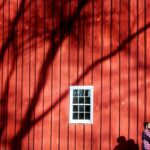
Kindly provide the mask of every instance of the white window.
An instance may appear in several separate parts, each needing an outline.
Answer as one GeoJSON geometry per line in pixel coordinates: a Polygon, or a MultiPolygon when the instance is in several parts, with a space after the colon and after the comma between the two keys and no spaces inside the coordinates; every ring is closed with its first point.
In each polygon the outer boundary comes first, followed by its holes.
{"type": "Polygon", "coordinates": [[[93,86],[70,86],[70,116],[69,120],[70,118],[70,123],[93,123],[93,86]]]}

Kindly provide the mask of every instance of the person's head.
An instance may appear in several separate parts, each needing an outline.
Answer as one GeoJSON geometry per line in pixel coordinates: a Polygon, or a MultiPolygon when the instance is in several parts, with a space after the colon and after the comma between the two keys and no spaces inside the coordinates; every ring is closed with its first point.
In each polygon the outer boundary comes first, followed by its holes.
{"type": "Polygon", "coordinates": [[[117,138],[117,142],[120,144],[121,144],[126,142],[126,138],[123,136],[121,136],[117,138]]]}
{"type": "Polygon", "coordinates": [[[150,122],[144,122],[144,126],[146,129],[150,129],[150,122]]]}

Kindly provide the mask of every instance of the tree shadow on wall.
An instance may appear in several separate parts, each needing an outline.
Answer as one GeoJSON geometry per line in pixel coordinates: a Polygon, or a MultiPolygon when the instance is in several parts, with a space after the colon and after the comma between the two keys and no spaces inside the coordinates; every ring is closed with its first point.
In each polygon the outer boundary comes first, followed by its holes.
{"type": "MultiPolygon", "coordinates": [[[[67,36],[69,36],[70,32],[72,31],[73,25],[78,17],[78,16],[82,9],[86,5],[88,1],[80,1],[79,7],[77,9],[72,16],[70,16],[68,20],[62,21],[60,24],[61,29],[60,31],[59,27],[53,30],[50,35],[52,41],[50,42],[52,43],[46,56],[41,68],[40,73],[41,76],[39,77],[35,93],[32,97],[29,105],[24,118],[23,119],[21,128],[19,130],[10,142],[10,144],[11,150],[16,150],[20,148],[21,147],[21,143],[25,136],[30,132],[31,128],[37,124],[40,121],[51,111],[67,96],[68,92],[68,90],[67,90],[57,99],[55,101],[51,106],[39,116],[36,118],[32,119],[31,117],[33,114],[39,100],[40,95],[44,86],[45,86],[48,73],[48,69],[53,61],[56,55],[59,50],[59,47],[67,36]]],[[[128,37],[114,50],[109,54],[97,60],[91,65],[88,66],[84,73],[79,76],[73,83],[72,85],[76,84],[90,72],[92,68],[96,67],[99,64],[115,56],[120,52],[123,51],[125,46],[132,41],[132,40],[145,31],[149,28],[150,28],[150,22],[143,27],[139,29],[139,30],[128,37]]],[[[121,142],[119,141],[117,146],[113,149],[115,150],[139,150],[138,145],[136,145],[132,139],[127,140],[127,142],[125,138],[124,144],[127,145],[123,148],[119,147],[122,146],[121,142]]],[[[117,138],[120,139],[120,138],[121,137],[117,138]]]]}
{"type": "MultiPolygon", "coordinates": [[[[40,72],[40,76],[38,80],[35,92],[31,98],[31,100],[25,115],[22,119],[21,122],[21,127],[16,134],[12,139],[10,142],[11,149],[14,150],[21,149],[21,143],[25,136],[29,133],[31,129],[36,123],[40,121],[51,111],[67,96],[68,92],[68,90],[63,93],[60,97],[60,99],[57,99],[55,103],[51,106],[37,118],[33,119],[32,118],[33,113],[34,115],[34,111],[38,103],[40,95],[42,91],[42,90],[46,84],[48,73],[48,69],[52,63],[61,45],[66,38],[72,32],[73,26],[80,15],[79,15],[81,11],[84,7],[90,0],[84,1],[85,0],[80,0],[77,8],[75,9],[73,14],[69,16],[66,20],[62,19],[59,25],[51,31],[51,29],[48,33],[47,32],[48,36],[44,35],[44,39],[42,40],[49,39],[49,45],[48,54],[46,55],[41,67],[40,72]]],[[[91,69],[95,67],[99,64],[114,56],[119,52],[123,50],[124,46],[126,45],[137,36],[150,27],[150,23],[149,23],[132,35],[131,35],[125,39],[121,45],[110,54],[105,56],[100,59],[95,61],[92,65],[89,66],[81,76],[73,82],[74,84],[79,82],[82,78],[89,73],[91,69]]],[[[15,38],[16,34],[16,27],[20,18],[24,14],[25,10],[25,4],[26,0],[23,0],[20,5],[18,12],[15,18],[12,23],[11,32],[10,32],[8,37],[2,46],[0,56],[0,63],[4,62],[3,61],[4,56],[9,47],[13,42],[15,38]]],[[[7,126],[8,114],[7,105],[8,103],[7,98],[9,90],[9,82],[12,73],[8,76],[6,87],[4,90],[2,97],[2,102],[1,106],[2,110],[0,117],[4,119],[1,120],[0,135],[1,136],[7,126]]],[[[121,144],[129,145],[129,149],[128,150],[132,149],[133,150],[137,150],[133,147],[136,145],[133,140],[128,140],[127,142],[125,138],[125,142],[119,143],[122,141],[119,141],[117,146],[116,146],[114,150],[125,150],[122,148],[120,148],[121,144]]],[[[18,55],[17,54],[15,58],[15,54],[19,53],[15,51],[19,49],[13,48],[14,58],[14,64],[17,59],[18,55]]],[[[36,39],[38,35],[35,30],[35,35],[32,37],[36,39]]],[[[12,63],[12,70],[13,72],[15,64],[14,66],[12,63]]],[[[54,16],[52,12],[52,21],[54,16]]],[[[28,9],[30,7],[26,7],[28,11],[28,9]]],[[[26,43],[22,43],[23,46],[26,43]]],[[[24,29],[23,31],[23,36],[24,34],[24,29]]],[[[42,33],[45,34],[45,31],[42,33]]],[[[31,38],[29,38],[30,42],[31,38]]],[[[26,5],[29,6],[31,5],[26,5]]]]}
{"type": "Polygon", "coordinates": [[[116,146],[115,147],[113,150],[139,150],[139,148],[138,143],[137,145],[133,139],[131,139],[125,140],[127,139],[123,136],[121,136],[117,138],[118,145],[116,146]]]}

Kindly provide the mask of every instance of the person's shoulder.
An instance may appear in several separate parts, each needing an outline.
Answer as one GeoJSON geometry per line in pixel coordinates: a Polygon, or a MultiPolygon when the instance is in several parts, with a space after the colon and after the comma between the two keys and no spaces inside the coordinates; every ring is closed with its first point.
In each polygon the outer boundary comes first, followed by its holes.
{"type": "Polygon", "coordinates": [[[144,129],[142,133],[142,134],[146,134],[147,133],[147,129],[144,129]]]}
{"type": "Polygon", "coordinates": [[[145,129],[144,132],[145,133],[150,134],[150,130],[149,129],[145,129]]]}
{"type": "Polygon", "coordinates": [[[146,129],[145,129],[142,134],[142,139],[144,140],[145,139],[150,140],[150,130],[146,129]]]}
{"type": "Polygon", "coordinates": [[[142,137],[143,139],[147,136],[147,132],[145,128],[142,133],[142,137]]]}

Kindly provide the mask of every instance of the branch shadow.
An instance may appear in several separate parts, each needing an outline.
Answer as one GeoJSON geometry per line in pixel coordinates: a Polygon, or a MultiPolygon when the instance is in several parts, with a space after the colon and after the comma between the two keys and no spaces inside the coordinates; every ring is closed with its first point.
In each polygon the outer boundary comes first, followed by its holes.
{"type": "MultiPolygon", "coordinates": [[[[1,117],[0,124],[0,140],[2,137],[3,133],[5,129],[6,127],[7,129],[8,115],[8,95],[10,87],[9,82],[11,78],[16,67],[16,64],[18,57],[17,53],[18,51],[17,47],[16,49],[17,45],[17,41],[15,36],[12,42],[12,45],[9,47],[8,45],[9,52],[11,48],[13,49],[15,53],[12,53],[12,61],[13,59],[11,66],[10,71],[11,72],[7,71],[8,75],[7,73],[7,78],[4,85],[5,85],[4,91],[1,96],[0,102],[1,106],[0,119],[1,117]]],[[[5,140],[7,139],[3,140],[6,142],[5,140]]],[[[9,61],[8,62],[9,64],[9,61]]]]}
{"type": "MultiPolygon", "coordinates": [[[[43,118],[52,110],[67,96],[69,91],[67,90],[62,94],[60,98],[56,100],[56,102],[45,111],[42,115],[37,118],[33,120],[31,120],[31,117],[37,104],[38,103],[40,94],[42,90],[46,83],[47,75],[48,72],[47,72],[50,65],[54,59],[58,50],[59,47],[63,41],[69,34],[71,31],[73,24],[82,8],[84,7],[86,3],[82,1],[81,5],[78,6],[80,6],[77,10],[75,14],[67,21],[61,22],[62,36],[61,34],[60,40],[58,37],[60,33],[60,30],[53,30],[52,33],[51,37],[52,43],[52,47],[50,48],[45,60],[41,68],[40,75],[41,73],[41,75],[38,80],[38,84],[35,92],[31,100],[31,102],[29,106],[25,116],[23,120],[23,125],[14,138],[10,141],[11,149],[14,150],[20,146],[22,140],[34,125],[40,121],[43,118]],[[68,23],[70,26],[69,30],[68,28],[68,23]]],[[[129,43],[137,36],[138,36],[150,27],[150,23],[148,23],[148,24],[141,28],[135,33],[134,33],[125,39],[120,46],[119,46],[109,54],[105,56],[100,59],[96,60],[93,64],[88,67],[87,68],[83,74],[76,80],[72,83],[73,85],[79,83],[82,78],[90,72],[90,70],[97,66],[98,64],[102,63],[111,58],[115,56],[120,52],[123,51],[125,46],[129,43]]],[[[128,140],[127,144],[132,146],[133,140],[128,140]]]]}
{"type": "MultiPolygon", "coordinates": [[[[80,75],[78,79],[76,79],[73,83],[72,81],[71,85],[75,85],[79,83],[91,70],[91,69],[96,67],[101,63],[102,63],[115,56],[120,52],[123,51],[125,46],[135,38],[143,32],[149,28],[150,28],[150,23],[148,24],[144,27],[140,29],[138,29],[140,30],[132,35],[131,34],[131,38],[128,38],[122,42],[122,44],[110,54],[109,54],[105,56],[100,59],[96,60],[93,64],[88,66],[83,74],[80,75]]],[[[36,124],[37,123],[50,112],[67,96],[69,92],[69,90],[66,90],[60,97],[60,99],[57,99],[54,104],[47,109],[43,114],[34,120],[32,120],[31,124],[32,126],[36,124]]]]}
{"type": "Polygon", "coordinates": [[[9,35],[5,41],[2,45],[0,53],[0,63],[2,63],[4,58],[4,56],[8,48],[15,38],[16,34],[16,28],[20,18],[30,6],[31,4],[31,3],[30,1],[27,5],[26,2],[26,0],[22,0],[20,4],[17,12],[15,17],[14,18],[12,22],[8,22],[10,23],[9,26],[11,27],[9,35]],[[26,4],[26,8],[25,6],[26,4]]]}
{"type": "MultiPolygon", "coordinates": [[[[10,142],[11,149],[14,150],[19,149],[21,146],[21,142],[22,140],[34,125],[40,121],[43,118],[52,110],[67,96],[69,91],[67,90],[62,94],[60,98],[41,115],[37,118],[31,121],[31,117],[34,112],[34,111],[39,100],[40,94],[46,83],[48,71],[48,69],[53,61],[59,49],[59,47],[72,30],[74,23],[77,19],[81,11],[88,2],[89,1],[79,0],[79,5],[77,9],[71,17],[67,20],[62,20],[59,26],[52,30],[47,37],[44,38],[49,39],[50,43],[51,42],[49,50],[44,61],[40,70],[40,75],[41,75],[38,80],[38,82],[35,93],[31,99],[31,103],[29,105],[26,113],[24,118],[23,119],[22,127],[20,129],[10,142]]],[[[98,64],[102,63],[112,57],[113,57],[123,50],[124,47],[137,36],[150,27],[150,23],[149,23],[137,32],[133,34],[125,40],[123,42],[120,46],[111,53],[107,55],[96,61],[86,69],[84,73],[79,77],[80,78],[76,80],[71,84],[76,84],[85,76],[90,72],[90,70],[97,66],[98,64]]],[[[24,7],[25,3],[25,0],[23,0],[21,4],[20,5],[21,10],[19,9],[18,13],[12,24],[12,30],[10,33],[10,35],[6,41],[3,45],[1,49],[0,58],[0,62],[2,62],[6,51],[8,47],[12,42],[14,40],[15,34],[15,29],[18,21],[21,16],[24,12],[25,11],[24,7]]],[[[2,104],[3,102],[2,109],[3,107],[5,113],[1,115],[6,119],[5,123],[6,122],[3,126],[2,131],[4,130],[5,126],[7,126],[7,116],[6,116],[8,112],[7,107],[7,91],[9,91],[9,80],[11,76],[11,73],[7,80],[4,96],[2,99],[2,104]]],[[[15,60],[18,58],[14,58],[14,62],[15,64],[15,60]]],[[[134,141],[129,141],[130,144],[134,141]]],[[[13,72],[14,68],[12,68],[13,72]]],[[[0,132],[1,134],[1,129],[0,132]]]]}
{"type": "Polygon", "coordinates": [[[34,93],[25,115],[25,116],[22,121],[22,126],[19,131],[18,131],[14,137],[10,142],[10,149],[15,150],[19,149],[21,146],[21,142],[22,140],[30,130],[33,125],[32,126],[32,121],[31,119],[37,104],[39,100],[40,95],[46,83],[48,73],[48,69],[53,61],[59,49],[59,47],[66,38],[70,33],[76,20],[77,20],[79,15],[81,11],[89,1],[89,0],[81,0],[78,2],[78,6],[74,12],[72,16],[68,17],[70,18],[68,19],[61,20],[60,25],[54,29],[52,31],[49,35],[50,47],[41,67],[40,71],[37,85],[35,93],[34,93]]]}
{"type": "MultiPolygon", "coordinates": [[[[20,18],[28,8],[29,7],[31,3],[29,2],[25,8],[26,1],[24,0],[22,0],[18,8],[18,10],[15,17],[14,18],[12,23],[10,25],[10,19],[9,22],[9,28],[8,26],[9,33],[7,38],[2,45],[0,53],[0,62],[2,66],[3,64],[4,58],[6,51],[9,51],[12,49],[12,62],[10,70],[10,72],[8,71],[7,77],[4,85],[4,89],[1,94],[0,103],[1,107],[0,118],[0,139],[2,139],[2,136],[4,132],[5,128],[7,128],[8,116],[8,95],[10,87],[9,86],[9,82],[12,76],[15,69],[15,64],[18,58],[18,50],[16,40],[18,38],[16,29],[18,22],[20,18]]],[[[7,0],[3,3],[2,7],[4,7],[5,4],[7,0]]],[[[6,138],[4,141],[6,142],[6,138]]],[[[7,52],[9,53],[11,52],[7,52]]]]}

